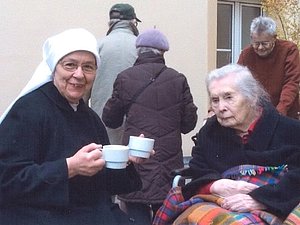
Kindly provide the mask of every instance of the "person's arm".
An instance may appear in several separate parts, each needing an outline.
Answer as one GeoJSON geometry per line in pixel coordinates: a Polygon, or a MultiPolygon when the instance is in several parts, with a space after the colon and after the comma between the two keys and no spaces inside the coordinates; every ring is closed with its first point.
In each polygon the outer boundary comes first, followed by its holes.
{"type": "Polygon", "coordinates": [[[285,68],[284,75],[284,80],[280,97],[279,102],[276,108],[282,115],[286,115],[288,111],[295,99],[295,98],[299,93],[300,71],[300,66],[299,51],[296,45],[293,45],[289,50],[284,63],[285,63],[284,70],[285,68]]]}
{"type": "Polygon", "coordinates": [[[120,95],[122,85],[121,84],[121,79],[117,78],[115,81],[112,96],[106,103],[103,109],[102,118],[103,121],[106,126],[114,129],[120,127],[123,123],[124,118],[125,114],[125,107],[120,95]]]}
{"type": "Polygon", "coordinates": [[[192,94],[191,94],[189,86],[185,77],[183,84],[183,90],[182,109],[182,114],[181,127],[181,131],[184,135],[185,134],[189,132],[195,128],[197,121],[197,108],[194,103],[193,100],[192,94]]]}
{"type": "Polygon", "coordinates": [[[240,54],[238,59],[237,64],[241,65],[245,65],[244,60],[244,51],[242,50],[240,54]]]}
{"type": "MultiPolygon", "coordinates": [[[[252,198],[260,202],[266,206],[268,210],[272,212],[277,215],[287,216],[292,210],[300,201],[300,169],[296,169],[291,171],[291,170],[282,178],[278,184],[274,185],[266,185],[256,189],[249,193],[252,198]]],[[[299,156],[297,160],[300,160],[299,156]]]]}
{"type": "Polygon", "coordinates": [[[133,164],[131,163],[124,169],[117,170],[115,169],[106,169],[108,190],[112,195],[119,194],[124,194],[140,190],[142,187],[142,183],[138,173],[136,171],[133,164]]]}
{"type": "Polygon", "coordinates": [[[43,146],[43,140],[40,120],[38,118],[38,113],[34,110],[29,111],[30,117],[24,116],[23,112],[28,109],[23,105],[19,107],[13,107],[11,111],[7,116],[0,126],[0,204],[8,205],[11,204],[22,204],[40,206],[62,206],[68,204],[68,171],[65,159],[61,159],[43,162],[43,158],[46,153],[47,146],[43,146]]]}
{"type": "Polygon", "coordinates": [[[203,146],[203,137],[205,140],[206,136],[206,134],[205,136],[206,131],[203,131],[207,125],[204,125],[196,136],[197,138],[195,145],[192,149],[192,158],[189,163],[189,173],[192,177],[192,181],[190,182],[182,188],[182,192],[184,197],[186,200],[198,193],[199,189],[199,188],[203,187],[209,183],[213,183],[213,182],[222,178],[221,174],[217,171],[209,167],[205,158],[205,150],[209,150],[203,146]]]}
{"type": "Polygon", "coordinates": [[[287,158],[285,162],[288,166],[288,172],[283,175],[278,183],[276,184],[265,185],[250,192],[249,195],[254,199],[266,205],[269,210],[277,215],[287,216],[300,201],[300,148],[296,146],[287,146],[281,148],[285,148],[287,158]]]}

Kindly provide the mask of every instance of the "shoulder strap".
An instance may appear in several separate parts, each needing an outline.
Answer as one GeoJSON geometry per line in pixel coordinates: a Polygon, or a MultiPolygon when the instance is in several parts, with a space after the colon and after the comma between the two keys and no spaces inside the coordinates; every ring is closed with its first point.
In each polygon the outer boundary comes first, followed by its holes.
{"type": "Polygon", "coordinates": [[[135,93],[127,106],[126,114],[128,113],[131,106],[142,92],[151,84],[158,78],[158,76],[168,67],[164,66],[163,66],[161,70],[153,77],[151,77],[148,83],[147,83],[143,86],[135,93]]]}

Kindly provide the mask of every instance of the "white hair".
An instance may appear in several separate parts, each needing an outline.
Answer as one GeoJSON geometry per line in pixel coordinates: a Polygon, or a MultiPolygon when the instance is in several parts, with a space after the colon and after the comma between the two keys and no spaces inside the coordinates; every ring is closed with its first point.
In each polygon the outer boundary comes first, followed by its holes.
{"type": "Polygon", "coordinates": [[[157,55],[163,55],[164,53],[164,51],[151,47],[150,47],[140,46],[142,47],[137,47],[137,52],[138,56],[142,54],[143,53],[148,52],[152,52],[157,55]]]}
{"type": "Polygon", "coordinates": [[[271,18],[269,17],[265,17],[261,16],[254,19],[253,20],[250,26],[250,34],[256,33],[257,34],[265,33],[269,34],[273,36],[276,35],[276,25],[275,21],[271,18]]]}
{"type": "Polygon", "coordinates": [[[221,79],[227,77],[231,76],[235,76],[234,84],[237,89],[241,94],[243,96],[247,99],[249,103],[253,108],[256,111],[270,102],[270,98],[268,93],[264,89],[260,83],[253,77],[250,71],[247,67],[237,64],[230,64],[214,70],[209,73],[206,79],[206,88],[210,97],[209,87],[212,81],[221,79]]]}

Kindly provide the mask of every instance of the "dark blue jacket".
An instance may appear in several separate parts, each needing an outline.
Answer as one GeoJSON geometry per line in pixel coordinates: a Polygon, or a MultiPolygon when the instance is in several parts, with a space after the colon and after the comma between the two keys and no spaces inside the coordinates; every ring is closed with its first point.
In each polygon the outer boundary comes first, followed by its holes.
{"type": "Polygon", "coordinates": [[[278,215],[282,215],[286,216],[300,201],[300,121],[279,115],[272,106],[267,106],[264,110],[262,117],[257,123],[253,132],[250,136],[247,144],[243,144],[240,137],[235,133],[234,129],[223,127],[218,123],[215,116],[208,120],[207,124],[201,129],[197,135],[197,144],[193,147],[192,154],[193,158],[190,162],[190,169],[193,175],[193,181],[186,186],[183,190],[185,197],[187,198],[194,194],[201,185],[206,184],[214,180],[221,179],[221,175],[225,170],[238,165],[247,164],[251,164],[263,166],[279,166],[287,163],[289,171],[281,180],[277,185],[267,185],[254,190],[250,194],[254,199],[266,205],[270,211],[278,215]]]}
{"type": "Polygon", "coordinates": [[[48,225],[69,224],[73,225],[78,224],[92,225],[99,224],[120,224],[119,219],[127,219],[111,201],[111,195],[118,193],[127,193],[141,187],[141,183],[132,165],[123,170],[104,170],[91,177],[78,176],[68,179],[68,174],[66,158],[75,154],[79,149],[88,144],[95,143],[104,145],[109,143],[106,131],[99,117],[82,100],[78,106],[78,110],[74,111],[65,98],[62,97],[51,81],[38,89],[26,95],[18,100],[0,126],[0,225],[24,225],[43,224],[48,225]]]}

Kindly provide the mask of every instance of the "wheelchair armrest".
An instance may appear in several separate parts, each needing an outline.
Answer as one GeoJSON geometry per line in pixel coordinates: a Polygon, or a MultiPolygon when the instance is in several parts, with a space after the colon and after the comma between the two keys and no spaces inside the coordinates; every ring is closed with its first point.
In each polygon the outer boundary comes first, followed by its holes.
{"type": "Polygon", "coordinates": [[[189,167],[185,167],[177,169],[176,169],[171,172],[171,174],[174,178],[177,174],[178,175],[186,177],[190,177],[191,176],[190,169],[189,167]]]}
{"type": "Polygon", "coordinates": [[[183,167],[185,168],[176,169],[171,172],[171,174],[174,178],[173,177],[172,187],[180,186],[184,185],[192,178],[191,173],[189,167],[183,167]]]}

